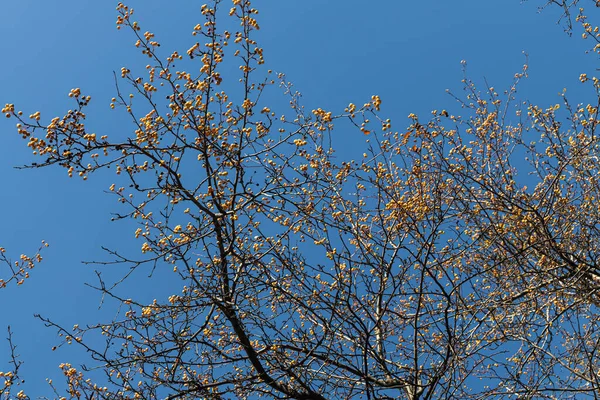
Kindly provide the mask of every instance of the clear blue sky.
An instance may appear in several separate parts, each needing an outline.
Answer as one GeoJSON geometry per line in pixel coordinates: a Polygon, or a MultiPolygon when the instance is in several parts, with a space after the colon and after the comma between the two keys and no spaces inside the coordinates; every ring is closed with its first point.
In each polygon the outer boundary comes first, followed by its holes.
{"type": "MultiPolygon", "coordinates": [[[[579,73],[593,74],[597,57],[583,54],[589,45],[578,38],[578,32],[569,38],[556,23],[558,15],[550,10],[538,15],[537,8],[543,1],[485,0],[355,1],[292,0],[288,1],[258,1],[260,37],[268,68],[285,73],[303,95],[306,107],[342,111],[349,102],[364,103],[375,93],[383,99],[383,115],[393,119],[395,130],[408,126],[408,113],[427,114],[431,109],[458,108],[444,89],[460,92],[462,75],[460,61],[467,60],[469,76],[478,82],[485,78],[497,88],[506,88],[525,61],[522,51],[529,53],[530,77],[522,86],[522,96],[544,107],[561,101],[557,95],[565,86],[575,103],[586,98],[578,81],[579,73]]],[[[117,210],[115,199],[103,193],[111,182],[110,177],[93,177],[87,182],[68,178],[63,169],[16,170],[11,167],[32,161],[24,141],[17,136],[12,118],[0,124],[0,168],[4,184],[0,196],[0,243],[14,256],[35,250],[42,238],[50,243],[42,263],[23,287],[10,287],[0,291],[3,308],[0,320],[0,338],[5,336],[6,325],[11,324],[22,360],[27,393],[34,397],[46,393],[45,377],[59,378],[58,364],[66,360],[78,364],[71,350],[50,351],[58,338],[32,316],[39,312],[67,326],[111,317],[110,305],[98,311],[100,296],[83,283],[94,282],[94,267],[82,265],[81,260],[106,259],[99,246],[113,247],[136,255],[140,243],[133,240],[131,225],[110,222],[110,213],[117,210]]],[[[23,0],[4,3],[0,15],[1,59],[0,68],[0,103],[13,103],[27,114],[38,110],[48,119],[71,108],[67,94],[72,87],[79,87],[93,98],[88,111],[88,122],[98,134],[127,130],[126,119],[108,109],[114,90],[112,71],[127,65],[143,69],[145,62],[135,52],[131,35],[115,30],[116,2],[68,0],[53,1],[23,0]]],[[[183,54],[194,40],[189,34],[194,25],[202,20],[199,11],[200,3],[188,0],[175,1],[141,0],[131,2],[144,29],[156,33],[165,50],[176,49],[183,54]],[[165,8],[165,4],[178,4],[176,9],[165,8]]],[[[141,276],[128,287],[136,295],[149,299],[167,295],[169,289],[141,276]]],[[[0,341],[0,371],[5,368],[8,346],[0,341]]],[[[358,131],[336,131],[336,135],[360,136],[358,131]]],[[[102,271],[108,276],[118,276],[122,272],[107,268],[102,271]]],[[[336,139],[341,151],[357,150],[344,147],[344,138],[336,139]]]]}

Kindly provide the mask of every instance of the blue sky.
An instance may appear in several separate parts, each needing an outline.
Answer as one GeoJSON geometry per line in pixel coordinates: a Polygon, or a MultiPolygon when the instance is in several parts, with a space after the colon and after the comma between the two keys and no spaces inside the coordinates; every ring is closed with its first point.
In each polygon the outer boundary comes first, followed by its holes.
{"type": "MultiPolygon", "coordinates": [[[[256,2],[261,30],[258,39],[264,49],[267,67],[285,73],[303,95],[305,107],[341,111],[350,101],[361,105],[376,93],[383,99],[383,115],[392,119],[396,130],[409,125],[408,113],[425,114],[434,109],[459,109],[445,90],[461,93],[461,60],[467,60],[469,77],[480,83],[484,78],[498,88],[506,88],[525,61],[523,50],[529,54],[530,75],[521,88],[520,95],[543,107],[560,102],[558,94],[565,86],[575,103],[589,98],[578,81],[579,74],[594,72],[597,56],[584,54],[590,44],[580,40],[578,31],[570,38],[556,22],[558,15],[553,10],[537,13],[538,2],[475,0],[423,0],[416,2],[385,0],[374,2],[354,1],[292,0],[256,2]]],[[[0,325],[0,339],[10,323],[24,364],[25,389],[33,397],[46,393],[45,377],[59,378],[58,363],[66,361],[78,362],[71,350],[50,351],[58,338],[32,316],[38,312],[67,326],[111,317],[110,304],[98,311],[100,296],[83,283],[95,281],[94,267],[81,264],[81,260],[106,259],[99,246],[113,247],[135,255],[139,248],[130,225],[110,222],[110,213],[118,209],[114,198],[103,193],[111,182],[110,176],[92,177],[88,182],[68,178],[63,169],[16,170],[12,167],[32,161],[30,153],[14,130],[14,120],[4,120],[0,127],[0,167],[4,184],[0,196],[0,244],[14,256],[35,250],[43,238],[50,243],[42,263],[23,286],[0,290],[0,302],[4,305],[0,325]]],[[[108,109],[115,90],[112,73],[125,65],[142,70],[146,64],[133,47],[134,40],[128,33],[115,30],[116,2],[64,0],[57,2],[22,0],[4,3],[0,19],[3,61],[0,65],[0,103],[13,103],[27,114],[39,110],[45,119],[60,115],[71,107],[67,94],[72,87],[79,87],[93,98],[88,111],[89,125],[98,133],[127,132],[127,118],[108,109]]],[[[201,19],[197,1],[179,0],[177,9],[166,8],[163,0],[130,1],[143,28],[155,32],[164,49],[184,51],[195,41],[189,33],[201,19]]],[[[168,294],[169,289],[141,275],[128,286],[133,293],[150,299],[168,294]]],[[[356,151],[360,132],[339,130],[333,140],[341,153],[356,151]]],[[[0,371],[5,367],[8,346],[0,341],[0,371]]],[[[104,275],[118,277],[123,271],[103,267],[104,275]]]]}

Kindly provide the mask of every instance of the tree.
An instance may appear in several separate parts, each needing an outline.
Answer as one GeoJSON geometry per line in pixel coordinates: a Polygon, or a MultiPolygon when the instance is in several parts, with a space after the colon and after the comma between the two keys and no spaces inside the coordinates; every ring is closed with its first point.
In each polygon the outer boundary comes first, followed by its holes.
{"type": "MultiPolygon", "coordinates": [[[[18,132],[41,161],[31,167],[64,167],[70,176],[86,177],[109,167],[119,176],[109,190],[124,206],[116,218],[135,220],[143,258],[132,258],[110,249],[114,261],[135,268],[149,264],[157,268],[170,267],[181,280],[182,291],[148,305],[126,297],[100,279],[97,290],[120,303],[119,315],[111,322],[71,330],[43,318],[61,333],[65,342],[83,346],[97,363],[104,376],[62,364],[70,398],[204,398],[208,399],[255,398],[325,399],[330,398],[539,398],[597,396],[600,392],[598,348],[600,322],[598,308],[600,234],[597,105],[573,105],[564,97],[563,104],[544,109],[516,100],[517,83],[527,75],[527,64],[504,95],[489,87],[482,92],[465,76],[466,96],[456,98],[463,108],[461,118],[441,109],[428,122],[411,113],[412,124],[404,131],[393,131],[390,120],[379,115],[381,100],[376,94],[362,106],[351,104],[340,115],[318,108],[307,113],[284,75],[264,70],[263,52],[254,39],[257,12],[247,0],[234,0],[231,10],[220,0],[201,7],[205,21],[194,28],[193,35],[203,39],[182,55],[174,51],[164,60],[154,33],[142,32],[131,8],[119,3],[117,27],[129,29],[137,39],[136,47],[150,59],[144,79],[125,67],[115,79],[117,90],[110,107],[124,109],[132,118],[133,134],[117,140],[87,131],[85,109],[91,99],[79,89],[70,90],[75,108],[43,125],[39,111],[27,118],[10,103],[1,111],[17,122],[18,132]],[[361,160],[338,160],[329,138],[335,124],[349,123],[366,136],[367,149],[361,160]],[[243,96],[237,100],[220,89],[227,61],[239,64],[243,96]],[[291,105],[284,116],[262,96],[278,83],[291,105]],[[216,24],[228,16],[240,23],[239,31],[230,33],[216,24]],[[106,347],[96,347],[93,336],[104,335],[106,347]],[[182,71],[188,60],[198,73],[182,71]]],[[[590,38],[597,40],[596,32],[581,13],[577,18],[590,38]]],[[[582,74],[581,81],[600,91],[600,81],[582,74]]],[[[564,4],[567,19],[572,5],[564,4]]]]}

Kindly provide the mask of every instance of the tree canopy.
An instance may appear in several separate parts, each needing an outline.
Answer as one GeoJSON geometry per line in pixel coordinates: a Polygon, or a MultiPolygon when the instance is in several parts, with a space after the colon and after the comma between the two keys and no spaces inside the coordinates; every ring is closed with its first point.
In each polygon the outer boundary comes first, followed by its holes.
{"type": "MultiPolygon", "coordinates": [[[[377,95],[341,110],[305,109],[301,97],[283,73],[272,73],[254,36],[259,28],[258,12],[248,0],[212,1],[201,8],[202,20],[192,30],[198,42],[185,52],[164,50],[154,34],[141,28],[132,8],[119,2],[116,27],[136,37],[135,48],[148,58],[146,67],[124,67],[115,74],[115,95],[109,106],[130,115],[131,125],[116,133],[94,133],[86,128],[86,109],[92,99],[80,88],[70,90],[73,108],[61,116],[44,120],[40,112],[26,112],[9,103],[2,110],[37,158],[30,168],[63,168],[69,176],[85,180],[108,169],[117,174],[107,192],[121,203],[113,219],[132,221],[140,252],[136,257],[109,248],[110,263],[124,266],[122,280],[93,283],[101,295],[116,305],[114,319],[87,326],[65,327],[45,317],[39,317],[60,334],[64,344],[83,347],[92,359],[61,364],[66,390],[51,383],[57,397],[96,399],[324,399],[547,398],[596,397],[600,392],[599,358],[600,222],[599,119],[600,79],[583,74],[578,78],[598,97],[595,104],[572,103],[564,94],[559,104],[542,108],[517,97],[519,82],[528,76],[527,60],[507,90],[479,87],[465,75],[463,93],[454,95],[458,110],[434,110],[429,118],[410,114],[410,126],[397,128],[381,111],[382,98],[377,95]],[[147,304],[126,295],[129,274],[148,265],[155,269],[170,269],[180,282],[180,291],[147,304]],[[337,154],[332,137],[339,128],[364,137],[364,153],[357,159],[346,159],[337,154]],[[239,80],[235,94],[222,89],[224,80],[239,80]],[[279,93],[279,102],[272,104],[271,92],[279,93]]],[[[600,35],[577,1],[550,1],[545,5],[562,10],[561,23],[569,33],[581,29],[593,52],[600,52],[600,35]]],[[[0,258],[9,270],[1,285],[21,284],[41,257],[40,253],[11,262],[0,247],[0,258]]],[[[13,350],[12,371],[1,372],[0,398],[28,398],[19,388],[19,360],[13,350]]]]}

